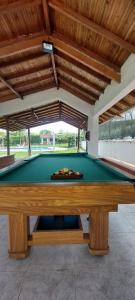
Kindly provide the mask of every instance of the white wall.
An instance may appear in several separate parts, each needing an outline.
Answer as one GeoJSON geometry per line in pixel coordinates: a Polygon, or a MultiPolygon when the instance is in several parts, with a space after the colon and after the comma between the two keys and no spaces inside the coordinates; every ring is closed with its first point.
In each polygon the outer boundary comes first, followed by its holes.
{"type": "Polygon", "coordinates": [[[56,88],[52,88],[47,90],[39,92],[26,96],[23,100],[19,99],[12,100],[1,103],[0,104],[0,116],[2,116],[14,113],[23,111],[27,109],[38,107],[42,105],[47,105],[45,104],[51,103],[55,101],[60,100],[70,106],[87,115],[89,115],[91,110],[91,105],[85,102],[79,98],[61,88],[58,91],[56,88]]]}
{"type": "Polygon", "coordinates": [[[135,140],[133,141],[126,141],[122,140],[116,141],[111,140],[107,141],[101,141],[100,139],[99,144],[99,156],[105,157],[107,156],[121,160],[132,164],[135,164],[135,140]]]}

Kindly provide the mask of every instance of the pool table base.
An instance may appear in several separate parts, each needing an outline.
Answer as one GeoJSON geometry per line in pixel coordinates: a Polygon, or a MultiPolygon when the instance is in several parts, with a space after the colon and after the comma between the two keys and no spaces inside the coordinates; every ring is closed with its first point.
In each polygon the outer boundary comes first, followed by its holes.
{"type": "Polygon", "coordinates": [[[30,248],[32,247],[30,247],[26,250],[28,251],[22,252],[12,252],[8,250],[9,258],[20,259],[24,259],[28,257],[30,253],[30,248]]]}
{"type": "MultiPolygon", "coordinates": [[[[54,230],[50,231],[46,230],[40,231],[34,231],[30,235],[29,216],[22,213],[15,213],[9,216],[9,257],[17,259],[21,259],[25,258],[29,255],[31,246],[38,245],[51,245],[74,244],[88,244],[89,252],[93,255],[100,256],[108,254],[109,250],[108,241],[108,230],[109,216],[109,212],[113,211],[117,211],[117,205],[112,206],[91,207],[89,210],[89,233],[83,233],[83,229],[80,225],[80,228],[76,230],[54,230]]],[[[76,210],[71,213],[76,215],[76,210]]],[[[83,211],[79,213],[84,213],[83,211]]]]}
{"type": "Polygon", "coordinates": [[[90,245],[88,245],[89,251],[91,255],[98,256],[102,256],[107,255],[109,251],[109,247],[106,249],[92,249],[91,250],[90,245]]]}

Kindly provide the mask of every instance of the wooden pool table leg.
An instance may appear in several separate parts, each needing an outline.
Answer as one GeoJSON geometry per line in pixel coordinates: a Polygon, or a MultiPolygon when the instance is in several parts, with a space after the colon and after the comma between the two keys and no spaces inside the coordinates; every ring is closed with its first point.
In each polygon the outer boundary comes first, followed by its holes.
{"type": "Polygon", "coordinates": [[[18,213],[10,215],[9,216],[9,256],[13,258],[20,259],[27,257],[29,252],[28,242],[29,228],[29,217],[28,217],[21,213],[18,213]]]}
{"type": "Polygon", "coordinates": [[[108,242],[108,226],[109,216],[109,212],[98,210],[100,211],[93,211],[90,215],[90,239],[89,250],[92,255],[104,255],[108,254],[109,249],[108,242]]]}

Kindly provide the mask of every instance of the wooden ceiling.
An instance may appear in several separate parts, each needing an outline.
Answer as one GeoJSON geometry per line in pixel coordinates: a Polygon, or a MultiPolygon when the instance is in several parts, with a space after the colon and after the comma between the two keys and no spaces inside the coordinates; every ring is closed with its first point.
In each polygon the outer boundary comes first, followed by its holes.
{"type": "Polygon", "coordinates": [[[23,99],[25,95],[54,87],[63,88],[90,104],[94,105],[97,100],[108,84],[113,79],[119,82],[121,77],[120,72],[120,68],[131,53],[135,53],[135,1],[131,0],[114,1],[110,0],[73,0],[47,0],[0,0],[0,102],[2,102],[16,98],[23,99]],[[43,54],[41,45],[43,40],[51,41],[54,45],[54,55],[43,54]]]}
{"type": "Polygon", "coordinates": [[[129,94],[123,99],[118,102],[118,103],[113,106],[108,110],[101,115],[100,114],[99,121],[100,124],[109,120],[115,117],[116,116],[122,117],[121,116],[121,114],[130,109],[134,107],[135,107],[135,90],[129,94]]]}
{"type": "Polygon", "coordinates": [[[50,123],[61,121],[63,121],[78,128],[87,130],[87,125],[88,117],[82,113],[76,110],[64,103],[60,101],[55,101],[55,102],[42,106],[34,108],[29,109],[21,112],[16,113],[11,115],[0,117],[0,128],[5,129],[10,129],[8,130],[13,131],[34,127],[44,125],[50,123]]]}

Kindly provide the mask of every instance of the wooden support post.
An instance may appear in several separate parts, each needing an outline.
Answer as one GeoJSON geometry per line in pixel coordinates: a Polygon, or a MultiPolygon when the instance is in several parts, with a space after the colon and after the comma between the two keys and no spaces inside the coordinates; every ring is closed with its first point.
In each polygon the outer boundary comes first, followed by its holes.
{"type": "Polygon", "coordinates": [[[30,128],[28,128],[28,155],[31,156],[31,147],[30,134],[30,128]]]}
{"type": "Polygon", "coordinates": [[[25,215],[21,213],[15,213],[17,214],[9,215],[9,256],[13,258],[20,259],[27,257],[29,252],[28,242],[29,230],[29,218],[25,215]]]}
{"type": "Polygon", "coordinates": [[[81,151],[80,150],[80,128],[78,128],[78,134],[77,147],[77,152],[81,151]]]}
{"type": "Polygon", "coordinates": [[[7,132],[6,130],[7,138],[7,155],[10,155],[10,140],[9,127],[9,123],[7,118],[7,132]]]}
{"type": "Polygon", "coordinates": [[[107,254],[109,250],[108,241],[108,230],[109,212],[107,211],[101,211],[97,210],[99,211],[93,211],[90,215],[90,240],[89,249],[91,254],[96,255],[105,255],[107,254]]]}

